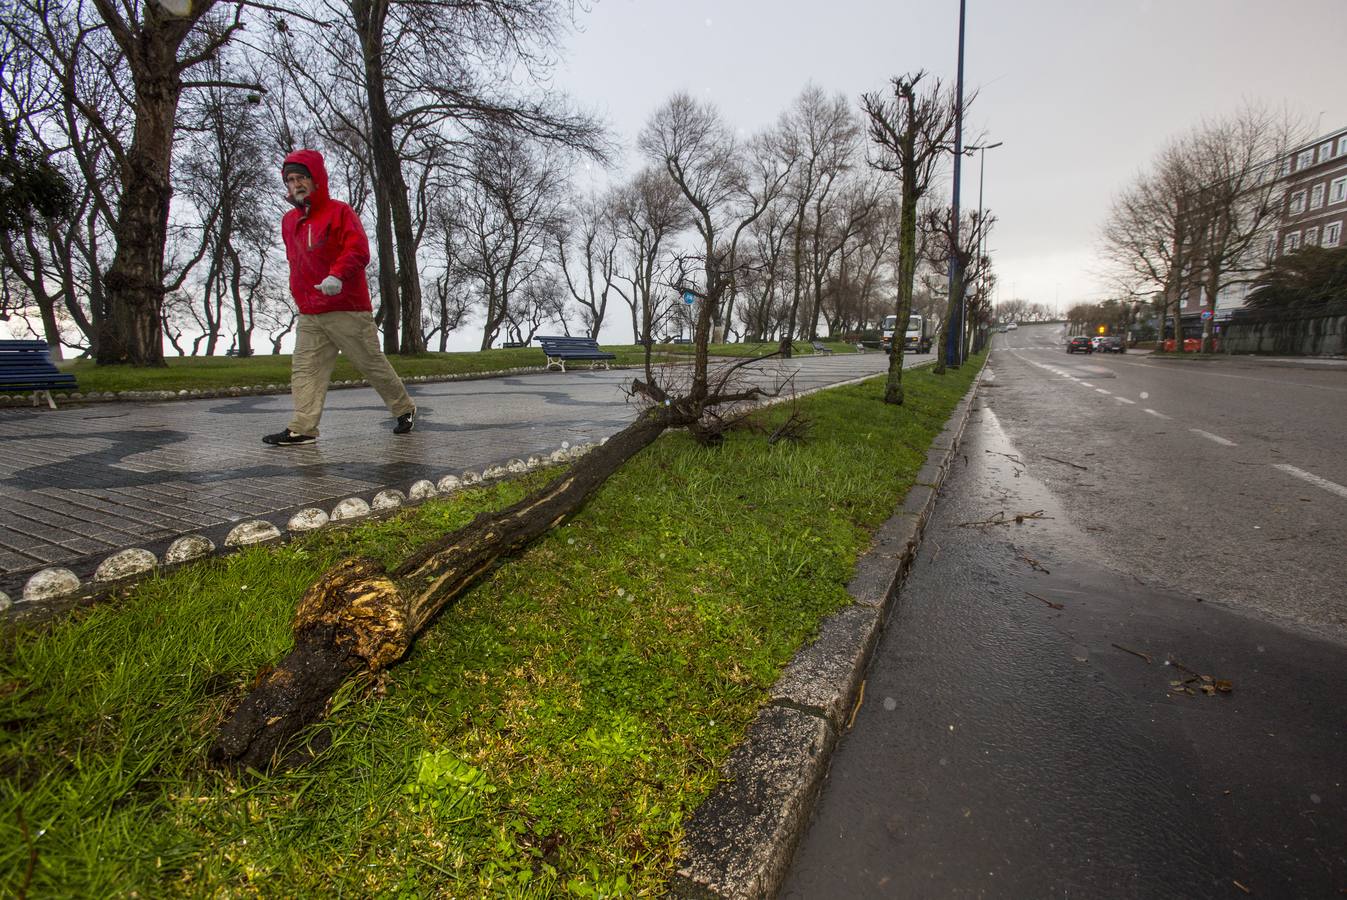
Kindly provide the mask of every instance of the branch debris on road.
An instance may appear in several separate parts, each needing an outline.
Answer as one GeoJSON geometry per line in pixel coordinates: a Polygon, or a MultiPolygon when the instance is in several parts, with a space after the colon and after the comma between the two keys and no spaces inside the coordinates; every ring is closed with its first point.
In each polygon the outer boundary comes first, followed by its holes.
{"type": "Polygon", "coordinates": [[[1026,464],[1016,455],[987,449],[983,452],[990,454],[1003,456],[1019,467],[1014,470],[1013,474],[1015,478],[1019,478],[1023,472],[1027,470],[1026,464]]]}
{"type": "Polygon", "coordinates": [[[1021,553],[1017,558],[1029,564],[1034,570],[1039,571],[1045,574],[1050,574],[1050,571],[1040,563],[1040,562],[1033,558],[1021,553]]]}
{"type": "Polygon", "coordinates": [[[1005,511],[998,511],[988,519],[959,523],[958,527],[974,527],[992,525],[1022,524],[1025,520],[1034,519],[1053,519],[1045,515],[1042,509],[1027,513],[1017,513],[1011,518],[1007,518],[1005,511]]]}
{"type": "Polygon", "coordinates": [[[1149,654],[1114,643],[1110,645],[1115,648],[1143,659],[1149,664],[1153,663],[1153,659],[1149,654]]]}
{"type": "Polygon", "coordinates": [[[1088,471],[1088,467],[1076,463],[1061,459],[1052,456],[1044,455],[1044,459],[1058,462],[1075,468],[1080,470],[1084,470],[1088,471]]]}
{"type": "Polygon", "coordinates": [[[1064,605],[1059,603],[1054,602],[1031,592],[1025,591],[1026,594],[1031,597],[1039,600],[1053,609],[1060,610],[1064,609],[1064,605]]]}

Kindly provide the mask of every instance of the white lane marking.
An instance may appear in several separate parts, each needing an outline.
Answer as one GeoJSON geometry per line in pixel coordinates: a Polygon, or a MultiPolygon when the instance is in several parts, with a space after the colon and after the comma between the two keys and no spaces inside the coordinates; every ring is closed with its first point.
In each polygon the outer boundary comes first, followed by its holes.
{"type": "Polygon", "coordinates": [[[1273,464],[1273,467],[1310,483],[1325,490],[1347,499],[1347,488],[1341,485],[1288,464],[1273,464]]]}
{"type": "Polygon", "coordinates": [[[1081,385],[1085,387],[1093,387],[1093,385],[1092,384],[1087,382],[1081,381],[1081,385]]]}
{"type": "Polygon", "coordinates": [[[1107,395],[1111,395],[1111,392],[1105,389],[1099,388],[1095,388],[1096,392],[1107,395]]]}
{"type": "Polygon", "coordinates": [[[1221,445],[1226,446],[1237,446],[1236,443],[1218,435],[1196,428],[1189,428],[1190,431],[1221,445]]]}
{"type": "Polygon", "coordinates": [[[1114,399],[1121,402],[1131,405],[1135,405],[1135,401],[1127,398],[1121,397],[1115,397],[1114,399]]]}
{"type": "Polygon", "coordinates": [[[1145,408],[1144,411],[1149,414],[1158,418],[1165,419],[1171,418],[1150,408],[1145,408]]]}
{"type": "MultiPolygon", "coordinates": [[[[1230,379],[1255,381],[1279,385],[1288,385],[1298,387],[1315,388],[1339,392],[1347,392],[1347,387],[1343,387],[1331,385],[1313,384],[1296,381],[1231,374],[1211,371],[1195,365],[1190,367],[1190,371],[1200,375],[1230,379]]],[[[1153,366],[1144,366],[1150,368],[1165,368],[1165,366],[1153,366]]]]}

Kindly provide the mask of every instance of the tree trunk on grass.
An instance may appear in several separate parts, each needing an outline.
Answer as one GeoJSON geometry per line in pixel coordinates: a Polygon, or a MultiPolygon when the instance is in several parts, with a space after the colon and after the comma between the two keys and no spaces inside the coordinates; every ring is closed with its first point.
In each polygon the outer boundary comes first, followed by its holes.
{"type": "MultiPolygon", "coordinates": [[[[117,244],[114,259],[104,278],[109,308],[98,337],[98,364],[129,364],[137,366],[164,366],[160,315],[163,289],[164,255],[171,191],[169,176],[176,111],[181,84],[175,74],[154,78],[145,77],[137,84],[135,133],[130,152],[122,168],[123,188],[117,221],[113,229],[117,244]]],[[[168,63],[158,62],[160,68],[168,68],[168,63]]]]}
{"type": "Polygon", "coordinates": [[[655,408],[584,457],[544,489],[498,513],[479,515],[473,522],[423,548],[391,572],[369,559],[348,559],[320,577],[300,600],[293,624],[295,646],[275,668],[266,671],[243,701],[225,720],[209,753],[210,761],[224,766],[265,771],[278,762],[282,767],[305,761],[304,750],[285,751],[292,736],[321,717],[331,696],[347,677],[361,671],[376,672],[397,662],[409,650],[415,638],[454,599],[508,555],[519,550],[579,510],[591,494],[627,460],[651,443],[668,428],[694,424],[700,416],[698,405],[676,401],[669,406],[655,408]]]}

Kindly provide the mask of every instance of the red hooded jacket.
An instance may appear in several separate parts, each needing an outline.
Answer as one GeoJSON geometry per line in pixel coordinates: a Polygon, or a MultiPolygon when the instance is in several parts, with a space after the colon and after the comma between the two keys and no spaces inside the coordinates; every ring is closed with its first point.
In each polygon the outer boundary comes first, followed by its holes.
{"type": "Polygon", "coordinates": [[[285,213],[282,220],[282,234],[290,269],[290,290],[300,313],[308,315],[339,311],[373,311],[365,271],[370,259],[368,240],[361,222],[348,204],[329,198],[328,177],[322,155],[316,150],[300,149],[286,156],[285,163],[299,163],[308,169],[314,181],[314,189],[302,208],[293,208],[285,213]],[[315,287],[330,274],[342,281],[342,290],[334,296],[324,295],[315,287]]]}

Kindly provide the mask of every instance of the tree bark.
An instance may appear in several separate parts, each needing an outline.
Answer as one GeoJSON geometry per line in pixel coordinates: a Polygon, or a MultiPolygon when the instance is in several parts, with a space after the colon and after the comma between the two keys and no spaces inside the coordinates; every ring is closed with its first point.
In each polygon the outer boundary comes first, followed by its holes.
{"type": "MultiPolygon", "coordinates": [[[[181,84],[177,73],[136,79],[136,115],[134,137],[122,171],[122,191],[114,234],[117,252],[103,280],[108,310],[100,325],[97,363],[164,366],[160,313],[163,295],[164,251],[171,193],[170,171],[175,119],[181,84]]],[[[174,51],[150,39],[146,54],[174,51]]],[[[157,68],[174,72],[172,60],[157,68]]]]}
{"type": "Polygon", "coordinates": [[[902,192],[899,228],[899,262],[897,318],[890,346],[891,354],[883,401],[889,404],[902,405],[905,399],[902,381],[906,331],[911,314],[916,266],[916,237],[918,196],[916,174],[905,167],[901,174],[902,192]]]}
{"type": "MultiPolygon", "coordinates": [[[[398,321],[402,324],[399,343],[402,354],[424,353],[425,343],[422,327],[422,302],[408,190],[393,139],[393,120],[387,102],[383,58],[383,35],[387,4],[377,2],[355,4],[359,26],[370,118],[370,135],[375,181],[382,189],[376,193],[390,220],[393,253],[386,253],[383,244],[385,232],[380,230],[381,289],[386,285],[394,288],[383,299],[386,317],[396,308],[397,314],[391,324],[385,319],[385,343],[389,343],[390,327],[396,335],[398,321]],[[397,260],[386,278],[383,274],[385,258],[391,263],[394,256],[397,260]]],[[[396,348],[385,348],[396,353],[396,348]]]]}
{"type": "Polygon", "coordinates": [[[401,305],[397,259],[394,247],[393,202],[394,186],[388,177],[387,155],[397,156],[392,147],[391,118],[387,105],[384,84],[382,39],[388,4],[379,0],[353,0],[352,10],[360,42],[370,116],[370,142],[376,218],[376,249],[379,266],[380,322],[383,335],[384,353],[389,354],[398,352],[400,344],[401,305]]]}

